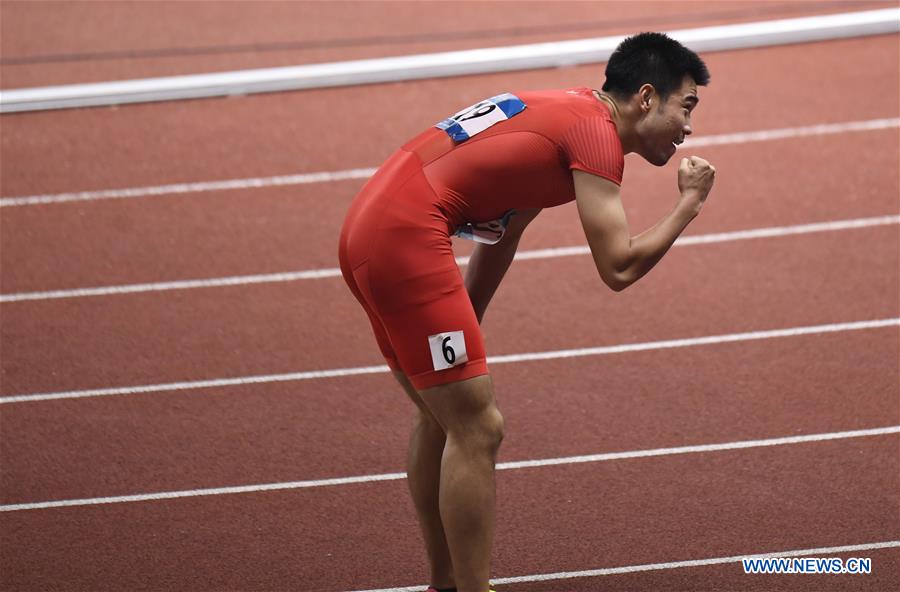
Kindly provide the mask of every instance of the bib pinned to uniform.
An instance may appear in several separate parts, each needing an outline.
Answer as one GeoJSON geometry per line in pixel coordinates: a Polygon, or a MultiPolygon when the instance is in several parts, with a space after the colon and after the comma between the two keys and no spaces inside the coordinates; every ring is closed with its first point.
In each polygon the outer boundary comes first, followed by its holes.
{"type": "Polygon", "coordinates": [[[464,239],[487,244],[495,244],[501,240],[504,235],[511,217],[516,214],[516,210],[508,210],[501,218],[491,221],[476,223],[466,223],[458,227],[454,233],[454,236],[464,239]]]}
{"type": "Polygon", "coordinates": [[[435,127],[444,130],[457,144],[465,141],[495,124],[510,118],[524,110],[527,106],[521,99],[510,93],[503,93],[477,103],[436,124],[435,127]]]}

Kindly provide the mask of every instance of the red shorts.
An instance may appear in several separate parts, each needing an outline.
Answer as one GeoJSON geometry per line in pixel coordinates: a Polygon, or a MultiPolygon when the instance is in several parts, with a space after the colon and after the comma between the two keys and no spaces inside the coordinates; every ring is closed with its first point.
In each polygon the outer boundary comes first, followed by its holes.
{"type": "Polygon", "coordinates": [[[351,204],[342,229],[339,246],[340,267],[345,281],[368,315],[378,344],[389,366],[404,373],[418,390],[488,374],[485,350],[479,325],[453,253],[447,220],[435,205],[436,195],[425,177],[418,156],[400,149],[382,166],[351,204]]]}

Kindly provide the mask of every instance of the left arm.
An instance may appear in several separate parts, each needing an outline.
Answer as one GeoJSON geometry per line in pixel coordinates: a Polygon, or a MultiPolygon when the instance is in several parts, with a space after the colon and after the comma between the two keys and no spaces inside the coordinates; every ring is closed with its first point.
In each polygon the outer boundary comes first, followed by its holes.
{"type": "Polygon", "coordinates": [[[534,219],[541,210],[537,209],[519,210],[510,220],[506,231],[502,239],[497,243],[492,245],[477,243],[468,264],[465,276],[465,285],[477,317],[480,324],[489,303],[513,259],[517,249],[520,237],[529,223],[534,219]]]}

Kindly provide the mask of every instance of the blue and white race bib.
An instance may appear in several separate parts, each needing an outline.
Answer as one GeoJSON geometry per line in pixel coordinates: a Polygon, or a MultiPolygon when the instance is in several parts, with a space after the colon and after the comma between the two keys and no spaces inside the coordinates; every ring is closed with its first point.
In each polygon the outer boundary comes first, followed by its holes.
{"type": "Polygon", "coordinates": [[[503,93],[475,104],[438,123],[434,126],[443,130],[457,143],[463,142],[501,121],[511,118],[525,109],[526,105],[522,100],[510,93],[503,93]]]}
{"type": "Polygon", "coordinates": [[[510,219],[517,212],[514,210],[508,210],[501,219],[477,223],[466,223],[457,228],[453,235],[460,238],[486,244],[495,244],[501,240],[505,233],[510,219]]]}

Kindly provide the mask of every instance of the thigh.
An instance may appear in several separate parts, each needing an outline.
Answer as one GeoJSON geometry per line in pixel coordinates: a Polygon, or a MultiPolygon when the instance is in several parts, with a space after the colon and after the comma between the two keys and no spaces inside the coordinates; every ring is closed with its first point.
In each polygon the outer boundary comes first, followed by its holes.
{"type": "Polygon", "coordinates": [[[481,331],[454,255],[446,221],[434,207],[435,195],[420,167],[410,165],[404,172],[403,180],[379,197],[380,206],[355,220],[348,235],[349,260],[359,293],[375,326],[383,327],[384,335],[378,342],[388,344],[396,363],[417,390],[467,379],[488,373],[481,331]],[[354,262],[355,251],[365,252],[359,263],[354,262]],[[364,226],[366,230],[362,240],[358,229],[364,226]],[[365,243],[365,249],[353,246],[365,243]]]}
{"type": "Polygon", "coordinates": [[[490,375],[483,375],[418,391],[425,405],[437,420],[445,432],[458,438],[481,440],[485,437],[500,439],[503,432],[503,419],[496,404],[490,375]]]}
{"type": "Polygon", "coordinates": [[[419,391],[420,396],[430,411],[440,420],[449,424],[455,419],[464,423],[466,419],[472,416],[479,415],[496,406],[492,382],[489,375],[485,375],[430,388],[419,391]]]}
{"type": "Polygon", "coordinates": [[[402,273],[396,272],[379,274],[377,278],[371,273],[372,291],[380,319],[388,336],[399,366],[417,390],[448,384],[487,374],[486,352],[479,324],[458,268],[450,254],[450,267],[436,257],[415,266],[416,272],[402,273]]]}
{"type": "Polygon", "coordinates": [[[373,309],[370,296],[360,287],[368,284],[366,275],[367,271],[367,263],[359,264],[354,270],[351,266],[347,253],[346,242],[342,234],[339,249],[339,259],[342,275],[351,292],[363,308],[368,318],[378,346],[389,367],[393,370],[398,370],[399,366],[388,335],[377,312],[373,309]]]}

